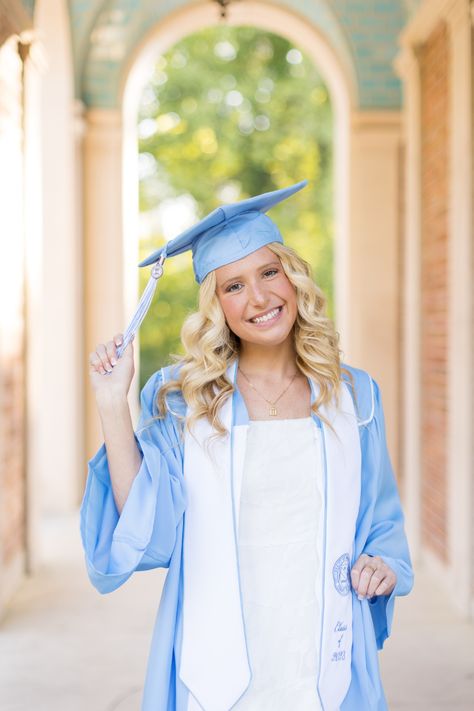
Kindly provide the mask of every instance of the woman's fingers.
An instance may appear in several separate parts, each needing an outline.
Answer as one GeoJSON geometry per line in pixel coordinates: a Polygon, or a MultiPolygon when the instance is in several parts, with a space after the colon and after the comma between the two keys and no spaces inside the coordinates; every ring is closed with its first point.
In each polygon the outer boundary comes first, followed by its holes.
{"type": "Polygon", "coordinates": [[[388,567],[382,562],[379,567],[375,570],[369,578],[367,587],[366,592],[367,597],[372,597],[380,586],[384,584],[388,571],[388,567]]]}
{"type": "Polygon", "coordinates": [[[109,358],[105,344],[99,344],[96,349],[96,352],[101,361],[103,368],[108,372],[112,372],[113,368],[110,362],[109,358]]]}
{"type": "Polygon", "coordinates": [[[374,593],[370,594],[369,593],[369,597],[373,595],[382,595],[387,594],[389,586],[389,584],[387,581],[387,577],[386,577],[375,590],[374,593]]]}
{"type": "Polygon", "coordinates": [[[104,397],[108,398],[111,393],[127,396],[134,373],[133,345],[130,341],[119,358],[117,348],[123,345],[123,334],[116,334],[113,339],[105,343],[98,344],[95,351],[91,352],[89,356],[89,372],[91,384],[99,401],[104,397]],[[105,375],[110,377],[101,377],[105,375]]]}
{"type": "Polygon", "coordinates": [[[359,587],[360,577],[365,566],[367,561],[371,558],[366,554],[362,554],[355,563],[352,567],[351,572],[351,580],[353,588],[357,591],[359,591],[359,587]]]}
{"type": "MultiPolygon", "coordinates": [[[[370,582],[374,574],[375,574],[373,568],[365,567],[361,574],[357,591],[359,596],[368,596],[368,590],[370,582]]],[[[379,579],[377,585],[381,580],[379,579]]]]}
{"type": "Polygon", "coordinates": [[[122,334],[117,334],[113,340],[109,341],[105,344],[101,343],[96,346],[96,350],[89,355],[89,362],[93,370],[102,374],[108,373],[112,372],[113,368],[117,363],[118,359],[117,354],[117,346],[121,345],[123,339],[122,334]]]}
{"type": "MultiPolygon", "coordinates": [[[[91,352],[89,356],[90,374],[92,375],[96,373],[103,375],[112,372],[119,361],[117,348],[123,344],[123,334],[118,333],[109,341],[106,344],[102,343],[97,345],[95,351],[91,352]]],[[[128,346],[124,351],[122,355],[126,354],[126,360],[128,363],[130,356],[133,363],[133,353],[132,338],[128,346]]]]}
{"type": "Polygon", "coordinates": [[[89,358],[90,372],[93,373],[97,372],[103,374],[106,372],[99,357],[95,351],[89,354],[89,358]]]}
{"type": "Polygon", "coordinates": [[[116,347],[118,347],[122,345],[123,341],[123,334],[121,333],[119,333],[115,335],[113,339],[114,342],[116,347]]]}
{"type": "Polygon", "coordinates": [[[106,345],[106,351],[108,358],[108,363],[109,361],[111,367],[115,366],[117,363],[117,357],[116,346],[114,341],[109,341],[106,345]]]}
{"type": "Polygon", "coordinates": [[[387,594],[393,587],[396,581],[395,573],[391,569],[379,556],[370,556],[363,554],[353,566],[351,572],[351,578],[353,587],[356,591],[359,597],[371,597],[375,595],[387,594]]]}

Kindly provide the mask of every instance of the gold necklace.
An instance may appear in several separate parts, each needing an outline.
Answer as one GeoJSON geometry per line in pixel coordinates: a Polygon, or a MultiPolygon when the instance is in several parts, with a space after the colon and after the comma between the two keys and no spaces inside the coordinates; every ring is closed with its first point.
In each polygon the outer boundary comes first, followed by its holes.
{"type": "Polygon", "coordinates": [[[289,388],[298,374],[298,372],[294,374],[289,384],[277,398],[276,400],[272,401],[268,399],[261,393],[257,389],[252,383],[249,379],[247,375],[243,372],[239,366],[238,368],[249,384],[257,393],[261,397],[270,405],[269,412],[269,416],[277,416],[278,412],[276,407],[276,404],[286,392],[289,388]]]}

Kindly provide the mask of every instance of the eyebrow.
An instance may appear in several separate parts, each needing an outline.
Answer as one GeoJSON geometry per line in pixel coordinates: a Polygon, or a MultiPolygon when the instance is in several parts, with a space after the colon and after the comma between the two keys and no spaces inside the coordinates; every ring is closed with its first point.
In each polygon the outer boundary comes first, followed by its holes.
{"type": "MultiPolygon", "coordinates": [[[[239,281],[237,280],[242,279],[242,275],[238,275],[232,277],[228,279],[220,285],[220,288],[225,288],[225,286],[232,282],[239,281]]],[[[270,266],[276,265],[278,266],[281,264],[276,260],[269,263],[262,265],[257,268],[257,271],[268,268],[270,266]]]]}

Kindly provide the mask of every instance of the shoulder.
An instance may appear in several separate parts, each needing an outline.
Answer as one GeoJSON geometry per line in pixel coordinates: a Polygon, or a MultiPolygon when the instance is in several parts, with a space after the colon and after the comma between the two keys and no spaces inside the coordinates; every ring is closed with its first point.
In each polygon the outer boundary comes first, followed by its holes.
{"type": "Polygon", "coordinates": [[[367,371],[355,367],[343,362],[341,366],[343,369],[342,376],[342,380],[348,387],[353,399],[358,419],[358,426],[367,425],[373,420],[379,396],[379,386],[373,378],[367,371]]]}
{"type": "Polygon", "coordinates": [[[180,364],[170,364],[161,368],[159,372],[163,384],[170,381],[178,378],[180,368],[180,364]]]}
{"type": "MultiPolygon", "coordinates": [[[[141,406],[149,411],[155,416],[158,414],[157,401],[157,396],[160,389],[163,385],[177,377],[179,370],[179,365],[172,364],[163,367],[153,373],[146,382],[141,392],[141,406]]],[[[169,406],[170,411],[175,411],[179,412],[183,409],[184,405],[183,399],[180,391],[169,393],[166,398],[166,401],[169,406]]]]}

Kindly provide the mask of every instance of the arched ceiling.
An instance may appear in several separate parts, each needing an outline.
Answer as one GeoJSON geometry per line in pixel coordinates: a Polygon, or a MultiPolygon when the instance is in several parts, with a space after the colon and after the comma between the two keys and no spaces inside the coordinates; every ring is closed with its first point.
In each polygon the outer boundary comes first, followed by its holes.
{"type": "MultiPolygon", "coordinates": [[[[274,0],[280,5],[307,18],[327,39],[343,62],[352,64],[358,82],[359,109],[376,108],[397,109],[401,102],[401,88],[399,80],[393,71],[392,62],[398,51],[397,39],[401,30],[420,2],[415,0],[274,0]]],[[[75,65],[77,94],[87,106],[114,107],[119,103],[121,79],[129,58],[150,28],[172,12],[189,4],[189,0],[69,0],[75,65]]]]}

